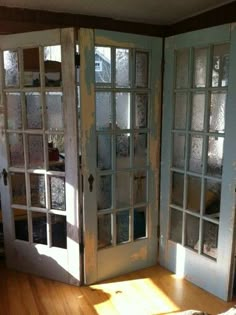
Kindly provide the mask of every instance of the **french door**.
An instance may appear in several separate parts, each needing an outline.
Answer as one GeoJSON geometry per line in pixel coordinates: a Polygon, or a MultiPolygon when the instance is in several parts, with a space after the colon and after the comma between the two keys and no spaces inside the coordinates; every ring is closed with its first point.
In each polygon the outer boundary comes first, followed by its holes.
{"type": "Polygon", "coordinates": [[[235,211],[235,166],[234,161],[236,152],[235,139],[235,45],[235,29],[228,24],[223,26],[202,30],[171,37],[166,39],[163,122],[161,199],[160,214],[161,225],[160,242],[160,261],[162,265],[182,276],[199,286],[226,300],[230,298],[232,286],[230,274],[232,270],[234,221],[235,211]]]}
{"type": "Polygon", "coordinates": [[[110,277],[155,264],[157,260],[157,236],[159,157],[160,115],[161,75],[161,65],[162,43],[161,39],[95,30],[80,29],[80,43],[81,67],[80,71],[81,93],[81,124],[82,164],[84,199],[84,251],[85,283],[89,284],[110,277]]]}
{"type": "Polygon", "coordinates": [[[54,30],[6,36],[1,36],[0,40],[1,60],[0,68],[1,78],[1,105],[0,118],[1,140],[0,148],[1,166],[1,200],[7,265],[12,268],[27,272],[32,272],[39,275],[68,283],[79,284],[80,274],[78,190],[77,114],[75,78],[75,42],[73,29],[54,30]]]}

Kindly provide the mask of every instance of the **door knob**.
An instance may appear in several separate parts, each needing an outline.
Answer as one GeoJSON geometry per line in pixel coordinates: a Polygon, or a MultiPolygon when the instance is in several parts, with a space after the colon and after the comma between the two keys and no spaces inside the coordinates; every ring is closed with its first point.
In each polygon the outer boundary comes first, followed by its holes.
{"type": "Polygon", "coordinates": [[[5,168],[4,168],[2,172],[3,180],[5,186],[7,186],[7,178],[8,174],[5,168]]]}
{"type": "Polygon", "coordinates": [[[94,178],[92,174],[90,174],[89,178],[88,176],[89,187],[89,191],[92,192],[93,190],[93,186],[94,178]]]}

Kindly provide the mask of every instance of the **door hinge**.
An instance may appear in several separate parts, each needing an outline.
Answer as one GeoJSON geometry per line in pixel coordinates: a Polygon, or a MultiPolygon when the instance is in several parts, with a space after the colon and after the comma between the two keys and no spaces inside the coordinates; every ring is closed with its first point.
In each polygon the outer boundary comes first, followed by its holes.
{"type": "Polygon", "coordinates": [[[78,68],[80,67],[80,54],[76,52],[75,55],[75,67],[78,68]]]}

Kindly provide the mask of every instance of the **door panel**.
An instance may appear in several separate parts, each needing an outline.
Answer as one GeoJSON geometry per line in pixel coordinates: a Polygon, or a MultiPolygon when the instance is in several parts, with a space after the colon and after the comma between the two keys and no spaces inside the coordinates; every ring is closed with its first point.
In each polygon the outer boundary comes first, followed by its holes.
{"type": "Polygon", "coordinates": [[[7,185],[1,179],[1,187],[3,218],[5,237],[6,257],[8,266],[19,270],[33,273],[64,282],[78,284],[80,280],[78,217],[78,173],[77,130],[77,110],[75,90],[75,69],[74,60],[75,42],[73,29],[67,29],[32,33],[21,35],[2,36],[0,45],[2,58],[1,69],[1,132],[3,136],[1,140],[1,167],[7,170],[7,185]]]}
{"type": "Polygon", "coordinates": [[[146,37],[108,32],[87,30],[81,29],[80,34],[81,68],[81,118],[82,150],[82,170],[84,178],[84,220],[85,242],[85,282],[90,283],[133,270],[155,264],[157,260],[157,240],[158,170],[159,164],[158,159],[160,127],[159,121],[160,117],[161,40],[146,37]],[[88,182],[92,174],[94,181],[92,190],[88,182]],[[95,70],[92,74],[91,69],[95,70]],[[87,87],[83,89],[82,85],[87,87]]]}

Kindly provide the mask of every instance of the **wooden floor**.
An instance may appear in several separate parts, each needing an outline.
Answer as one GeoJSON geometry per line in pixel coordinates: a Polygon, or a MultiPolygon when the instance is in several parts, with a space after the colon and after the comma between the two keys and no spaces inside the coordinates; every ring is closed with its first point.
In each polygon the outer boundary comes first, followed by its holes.
{"type": "Polygon", "coordinates": [[[109,315],[117,314],[134,315],[175,314],[184,310],[191,309],[202,310],[211,314],[217,314],[230,308],[236,301],[230,303],[226,303],[209,294],[197,287],[184,280],[178,279],[169,272],[159,266],[152,267],[88,287],[75,287],[18,272],[7,270],[2,262],[0,262],[0,315],[29,315],[40,314],[44,315],[65,314],[71,315],[75,314],[82,315],[90,315],[94,314],[109,315]]]}

